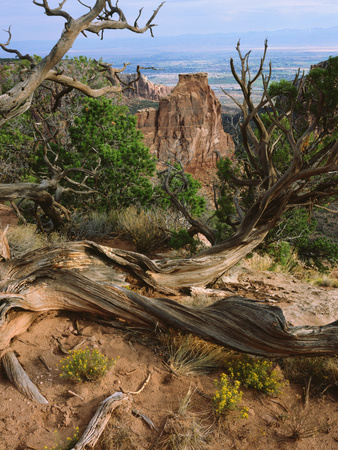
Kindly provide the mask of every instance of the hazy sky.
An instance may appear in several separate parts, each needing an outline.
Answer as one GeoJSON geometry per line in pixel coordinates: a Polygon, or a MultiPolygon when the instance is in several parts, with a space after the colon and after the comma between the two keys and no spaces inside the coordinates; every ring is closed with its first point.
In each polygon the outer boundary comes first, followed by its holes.
{"type": "MultiPolygon", "coordinates": [[[[232,1],[222,0],[167,0],[158,15],[155,21],[159,26],[153,30],[156,36],[178,35],[182,34],[255,31],[269,31],[290,28],[296,28],[303,29],[315,27],[329,28],[338,25],[338,0],[250,0],[232,1]]],[[[34,5],[32,0],[0,0],[0,30],[7,29],[12,24],[13,40],[44,40],[57,39],[63,29],[64,19],[57,17],[47,17],[44,13],[43,8],[34,5]]],[[[134,22],[140,7],[145,6],[139,25],[143,25],[161,1],[154,0],[119,0],[119,6],[124,12],[130,23],[134,22]]],[[[87,11],[77,0],[67,0],[64,9],[75,17],[87,11]]],[[[110,34],[113,38],[115,33],[125,37],[127,32],[111,31],[110,34]]],[[[0,31],[0,39],[2,43],[7,40],[7,35],[0,31]]],[[[50,7],[56,7],[60,1],[50,0],[50,7]]],[[[83,0],[86,4],[93,5],[95,0],[83,0]]]]}

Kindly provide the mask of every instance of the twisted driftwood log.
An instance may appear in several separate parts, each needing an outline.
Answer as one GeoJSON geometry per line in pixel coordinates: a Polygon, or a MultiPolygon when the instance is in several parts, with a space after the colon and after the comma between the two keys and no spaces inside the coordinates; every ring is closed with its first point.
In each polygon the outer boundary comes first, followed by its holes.
{"type": "Polygon", "coordinates": [[[195,334],[205,339],[241,352],[270,357],[280,357],[294,355],[320,355],[338,353],[338,320],[325,326],[289,326],[280,308],[260,303],[254,300],[238,297],[224,298],[205,308],[197,308],[185,306],[167,298],[147,298],[123,287],[123,276],[116,270],[123,268],[125,272],[132,273],[159,290],[166,291],[165,286],[159,286],[151,275],[160,270],[159,265],[142,255],[136,253],[113,249],[89,242],[79,242],[60,245],[31,252],[19,259],[4,260],[0,266],[0,350],[7,347],[13,337],[25,331],[38,315],[48,310],[63,310],[84,312],[106,319],[120,319],[129,324],[151,329],[159,325],[164,328],[171,327],[195,334]],[[96,281],[105,270],[105,281],[96,281]]]}

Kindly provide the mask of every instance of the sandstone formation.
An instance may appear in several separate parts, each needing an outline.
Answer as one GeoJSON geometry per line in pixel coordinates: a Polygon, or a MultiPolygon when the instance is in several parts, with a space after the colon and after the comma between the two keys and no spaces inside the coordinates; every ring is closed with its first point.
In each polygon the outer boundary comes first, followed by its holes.
{"type": "Polygon", "coordinates": [[[215,167],[218,156],[230,156],[234,151],[234,144],[230,136],[224,132],[221,119],[221,105],[208,83],[207,73],[198,73],[194,74],[179,74],[179,82],[170,95],[161,99],[159,105],[159,109],[148,108],[137,112],[138,122],[138,127],[144,135],[146,144],[159,160],[167,160],[169,152],[189,154],[190,163],[187,167],[189,171],[201,168],[215,167]]]}
{"type": "MultiPolygon", "coordinates": [[[[163,97],[169,95],[172,89],[173,88],[164,85],[160,85],[152,83],[145,75],[141,75],[140,79],[132,85],[134,89],[128,89],[124,92],[124,96],[131,98],[139,97],[145,99],[156,101],[158,101],[163,97]]],[[[124,83],[129,83],[136,78],[137,74],[121,74],[120,77],[124,83]]]]}

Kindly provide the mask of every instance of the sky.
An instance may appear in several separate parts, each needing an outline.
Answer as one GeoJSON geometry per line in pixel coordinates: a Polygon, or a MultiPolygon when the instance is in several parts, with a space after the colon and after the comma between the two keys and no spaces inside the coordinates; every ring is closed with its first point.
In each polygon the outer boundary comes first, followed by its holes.
{"type": "MultiPolygon", "coordinates": [[[[287,29],[306,29],[315,27],[326,28],[338,26],[338,0],[243,0],[239,1],[233,0],[167,0],[154,21],[159,26],[154,29],[155,36],[166,36],[188,34],[202,34],[253,31],[269,31],[287,29]]],[[[32,0],[0,0],[0,42],[6,42],[8,35],[1,30],[7,30],[10,24],[14,41],[29,40],[57,40],[64,26],[64,19],[59,17],[47,17],[41,7],[35,5],[32,0]]],[[[124,12],[129,22],[133,23],[141,6],[145,7],[138,25],[143,25],[161,2],[157,0],[143,0],[139,1],[119,0],[119,6],[124,12]]],[[[64,6],[64,10],[70,13],[75,18],[88,11],[85,7],[81,6],[77,0],[67,0],[64,6]]],[[[119,33],[120,37],[126,37],[132,33],[125,31],[110,31],[110,34],[119,33]]],[[[49,0],[50,8],[57,7],[60,1],[49,0]]],[[[88,5],[93,5],[96,0],[83,0],[88,5]]]]}

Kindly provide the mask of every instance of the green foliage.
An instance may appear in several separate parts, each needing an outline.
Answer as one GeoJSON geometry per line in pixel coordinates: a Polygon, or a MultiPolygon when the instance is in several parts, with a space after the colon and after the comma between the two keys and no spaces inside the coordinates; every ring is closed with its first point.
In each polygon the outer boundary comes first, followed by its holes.
{"type": "Polygon", "coordinates": [[[283,79],[282,79],[277,82],[271,82],[269,86],[268,91],[269,95],[273,98],[278,97],[283,97],[283,99],[287,98],[291,100],[293,102],[296,100],[297,96],[297,87],[291,82],[287,80],[283,79]]]}
{"type": "Polygon", "coordinates": [[[236,165],[230,158],[221,158],[217,163],[218,191],[219,189],[215,214],[214,226],[217,231],[217,241],[223,240],[231,236],[234,232],[233,223],[237,222],[235,218],[236,214],[236,210],[233,199],[236,190],[231,181],[233,176],[238,174],[241,164],[239,160],[236,165]]]}
{"type": "Polygon", "coordinates": [[[227,375],[223,373],[221,377],[220,381],[215,380],[216,390],[212,400],[216,415],[219,416],[226,414],[231,411],[237,408],[242,399],[243,393],[239,390],[240,382],[236,380],[232,381],[227,375]]]}
{"type": "Polygon", "coordinates": [[[338,91],[338,56],[334,57],[330,57],[328,61],[321,67],[314,67],[309,73],[307,79],[309,83],[309,98],[311,95],[312,101],[312,112],[315,113],[320,96],[322,93],[325,106],[325,115],[322,116],[321,123],[324,129],[337,132],[338,91]]]}
{"type": "Polygon", "coordinates": [[[313,267],[322,272],[327,272],[331,268],[336,266],[338,262],[338,244],[334,243],[331,239],[324,237],[313,239],[308,237],[304,237],[297,240],[296,245],[299,257],[303,260],[308,267],[313,267]]]}
{"type": "Polygon", "coordinates": [[[26,181],[37,182],[37,177],[30,173],[30,166],[32,159],[31,153],[33,144],[33,134],[31,129],[29,126],[29,120],[27,114],[25,114],[20,116],[13,121],[4,124],[0,129],[0,183],[10,183],[22,181],[26,181]]]}
{"type": "Polygon", "coordinates": [[[93,187],[97,187],[104,192],[105,200],[96,198],[96,206],[108,209],[128,206],[133,203],[147,204],[152,194],[152,187],[149,177],[153,175],[155,168],[155,161],[151,156],[148,149],[142,142],[142,135],[136,127],[136,117],[127,115],[127,108],[122,106],[114,106],[110,100],[104,98],[98,99],[84,99],[82,112],[75,120],[75,126],[70,128],[70,135],[75,151],[64,155],[70,159],[73,166],[82,167],[91,167],[97,164],[99,158],[101,162],[101,169],[100,174],[93,187]]]}
{"type": "Polygon", "coordinates": [[[117,360],[109,359],[97,350],[91,350],[87,347],[85,350],[80,349],[75,351],[69,356],[60,361],[62,372],[61,376],[64,378],[79,382],[86,381],[93,381],[103,377],[116,363],[117,360]]]}
{"type": "Polygon", "coordinates": [[[273,370],[273,366],[272,362],[259,358],[254,359],[244,354],[241,358],[232,359],[227,365],[227,370],[231,378],[238,380],[244,385],[250,388],[255,389],[269,395],[276,395],[281,392],[282,382],[277,372],[273,370]]]}
{"type": "Polygon", "coordinates": [[[168,243],[169,246],[177,250],[181,249],[183,247],[189,247],[191,253],[195,253],[197,249],[199,242],[199,241],[190,236],[187,229],[183,228],[178,231],[172,231],[172,235],[168,243]]]}

